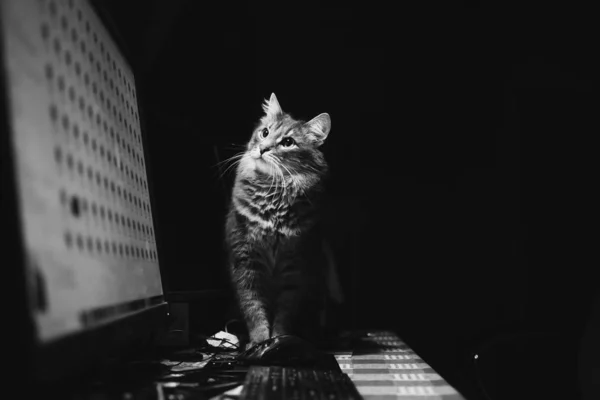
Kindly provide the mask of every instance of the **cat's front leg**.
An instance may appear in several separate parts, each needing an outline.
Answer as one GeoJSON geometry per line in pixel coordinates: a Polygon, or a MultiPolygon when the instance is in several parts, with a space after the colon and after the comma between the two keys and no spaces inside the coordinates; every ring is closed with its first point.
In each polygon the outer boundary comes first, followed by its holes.
{"type": "Polygon", "coordinates": [[[273,323],[273,329],[271,335],[273,337],[282,335],[293,334],[293,321],[297,313],[298,299],[299,294],[297,289],[285,289],[279,296],[276,303],[275,313],[273,323]]]}
{"type": "Polygon", "coordinates": [[[244,263],[234,269],[234,280],[236,284],[239,304],[247,326],[249,335],[249,341],[247,348],[251,347],[269,338],[270,330],[267,308],[266,296],[264,294],[264,284],[260,284],[265,280],[259,271],[251,266],[244,263]]]}

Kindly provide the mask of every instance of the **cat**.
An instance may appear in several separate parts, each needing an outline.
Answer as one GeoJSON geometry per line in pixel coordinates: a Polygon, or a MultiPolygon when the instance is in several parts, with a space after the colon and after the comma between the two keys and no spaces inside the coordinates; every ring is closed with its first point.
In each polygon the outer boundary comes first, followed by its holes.
{"type": "Polygon", "coordinates": [[[324,191],[324,181],[328,173],[328,165],[319,147],[324,143],[331,129],[331,117],[325,112],[308,121],[296,120],[282,109],[274,93],[263,104],[264,115],[255,128],[244,152],[240,154],[225,226],[225,240],[228,256],[228,270],[248,332],[247,348],[275,336],[291,334],[311,339],[319,325],[319,317],[328,288],[337,286],[332,285],[331,256],[323,242],[320,209],[324,191]]]}

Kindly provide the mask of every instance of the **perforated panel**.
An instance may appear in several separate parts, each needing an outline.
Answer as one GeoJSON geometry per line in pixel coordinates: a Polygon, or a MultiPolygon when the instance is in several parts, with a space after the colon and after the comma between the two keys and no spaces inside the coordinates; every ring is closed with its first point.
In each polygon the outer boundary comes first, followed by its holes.
{"type": "Polygon", "coordinates": [[[153,228],[133,73],[88,2],[69,0],[12,0],[2,2],[5,47],[12,116],[12,131],[26,249],[29,256],[32,282],[35,287],[39,334],[42,339],[51,339],[84,327],[89,327],[151,305],[162,292],[153,228]]]}

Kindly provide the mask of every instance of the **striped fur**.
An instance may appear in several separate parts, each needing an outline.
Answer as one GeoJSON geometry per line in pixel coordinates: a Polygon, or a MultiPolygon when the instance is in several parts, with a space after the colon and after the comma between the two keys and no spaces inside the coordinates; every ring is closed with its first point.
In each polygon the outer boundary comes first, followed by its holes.
{"type": "Polygon", "coordinates": [[[327,173],[327,164],[318,147],[325,141],[330,129],[329,114],[322,114],[307,122],[296,120],[282,111],[274,93],[263,106],[265,114],[256,127],[237,168],[230,207],[226,220],[226,241],[229,258],[229,270],[249,332],[249,346],[280,334],[294,334],[310,338],[310,330],[315,327],[325,287],[326,259],[322,245],[319,210],[323,179],[327,173]]]}

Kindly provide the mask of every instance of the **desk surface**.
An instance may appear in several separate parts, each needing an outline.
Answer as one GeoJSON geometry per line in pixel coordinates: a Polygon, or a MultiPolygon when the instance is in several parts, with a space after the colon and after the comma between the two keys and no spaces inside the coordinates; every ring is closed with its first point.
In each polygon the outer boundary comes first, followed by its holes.
{"type": "Polygon", "coordinates": [[[335,356],[343,372],[347,373],[356,385],[359,392],[366,400],[385,399],[397,399],[406,400],[410,399],[429,400],[464,400],[464,398],[411,349],[393,332],[380,331],[370,333],[360,340],[365,346],[358,346],[352,351],[334,352],[335,356]]]}
{"type": "MultiPolygon", "coordinates": [[[[386,331],[374,331],[361,337],[358,344],[348,351],[337,351],[333,353],[342,371],[348,374],[365,400],[466,400],[463,396],[438,374],[394,333],[386,331]]],[[[242,385],[213,399],[224,399],[225,395],[236,396],[242,391],[242,385]]]]}

